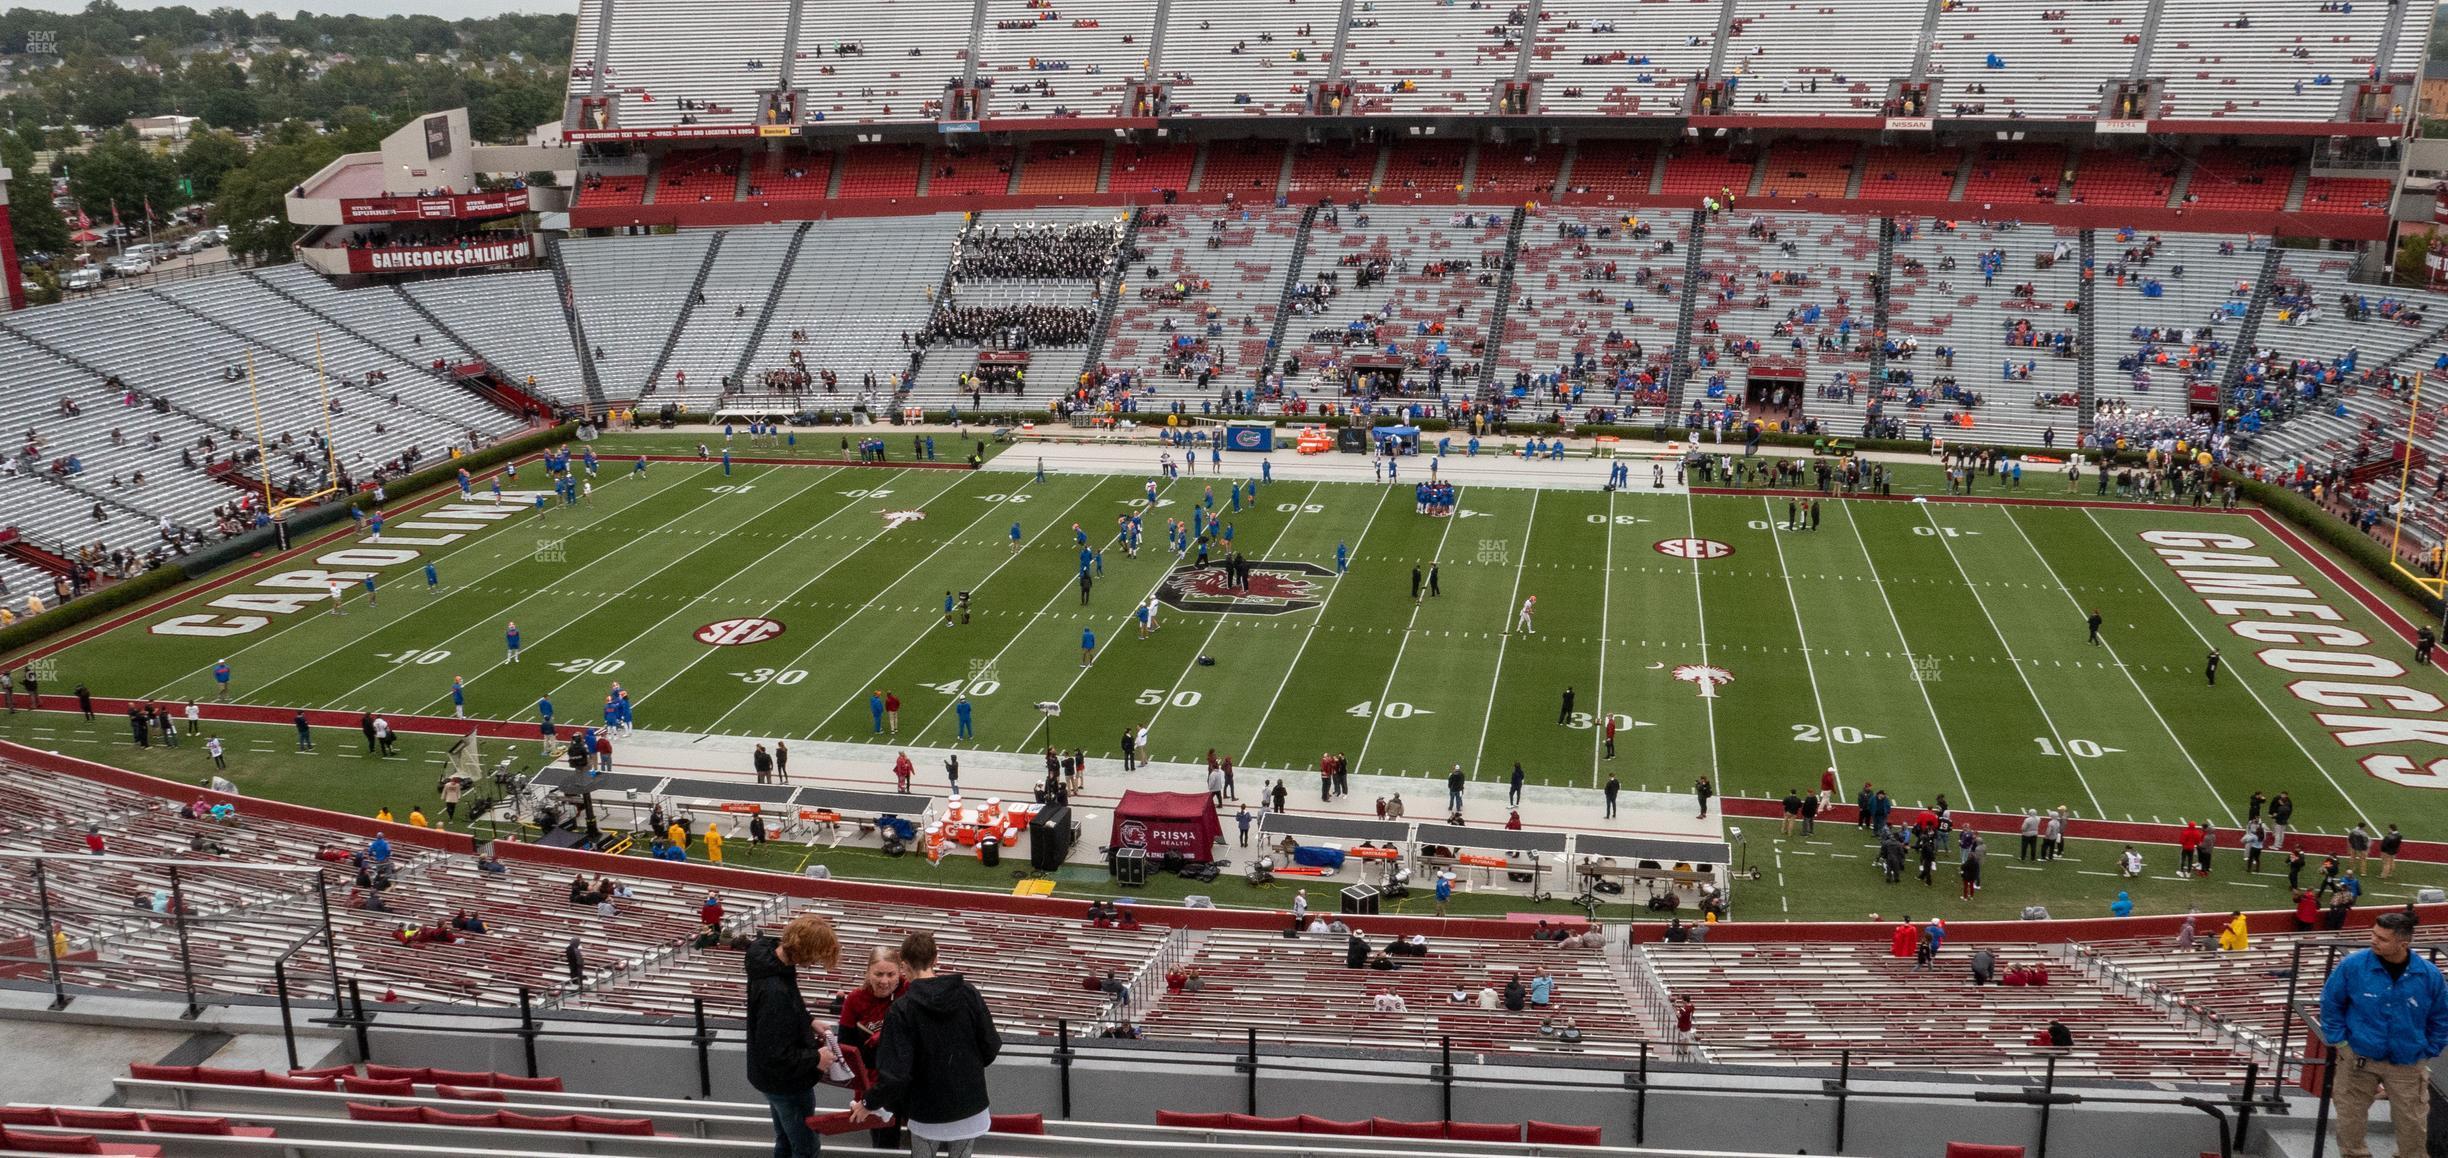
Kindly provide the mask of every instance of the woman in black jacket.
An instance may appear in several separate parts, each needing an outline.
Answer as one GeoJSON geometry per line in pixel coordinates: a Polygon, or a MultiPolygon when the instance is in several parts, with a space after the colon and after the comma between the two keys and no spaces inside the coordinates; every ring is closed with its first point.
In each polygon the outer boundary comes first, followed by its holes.
{"type": "Polygon", "coordinates": [[[899,953],[910,980],[909,989],[887,1012],[872,1066],[875,1080],[864,1101],[851,1103],[853,1122],[864,1120],[870,1107],[891,1112],[911,1130],[913,1156],[939,1155],[968,1158],[975,1140],[989,1131],[990,1117],[984,1070],[997,1056],[1001,1043],[981,994],[959,974],[937,975],[937,946],[930,932],[909,933],[899,953]]]}
{"type": "Polygon", "coordinates": [[[837,1052],[818,1035],[798,985],[797,967],[804,965],[831,971],[838,965],[839,943],[831,924],[813,915],[799,917],[786,926],[780,939],[759,936],[748,943],[744,956],[746,983],[746,1077],[750,1085],[766,1096],[776,1132],[775,1158],[816,1158],[821,1142],[805,1123],[815,1109],[814,1088],[837,1060],[837,1052]]]}

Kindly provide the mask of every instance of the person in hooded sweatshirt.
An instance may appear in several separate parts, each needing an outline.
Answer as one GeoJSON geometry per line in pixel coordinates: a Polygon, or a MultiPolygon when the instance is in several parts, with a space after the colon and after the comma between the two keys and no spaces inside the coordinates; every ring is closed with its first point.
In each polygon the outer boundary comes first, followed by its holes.
{"type": "Polygon", "coordinates": [[[904,1123],[912,1136],[912,1158],[969,1158],[976,1139],[989,1132],[990,1116],[984,1069],[994,1061],[1002,1044],[981,994],[959,974],[937,974],[938,949],[931,933],[917,930],[904,938],[899,955],[910,983],[907,992],[888,1010],[872,1064],[874,1079],[863,1100],[850,1104],[853,1124],[863,1122],[873,1110],[888,1111],[904,1123]]]}
{"type": "Polygon", "coordinates": [[[749,941],[744,956],[746,983],[746,1079],[767,1099],[776,1134],[775,1158],[813,1158],[820,1153],[820,1140],[805,1123],[815,1108],[814,1088],[840,1056],[816,1031],[798,983],[797,967],[810,966],[832,972],[838,964],[839,942],[829,921],[809,914],[790,921],[779,938],[760,936],[749,941]]]}

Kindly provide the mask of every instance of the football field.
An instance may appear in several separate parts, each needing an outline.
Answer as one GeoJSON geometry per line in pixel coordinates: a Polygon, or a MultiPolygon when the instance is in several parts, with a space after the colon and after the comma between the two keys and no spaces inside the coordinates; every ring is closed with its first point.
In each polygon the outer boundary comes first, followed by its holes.
{"type": "Polygon", "coordinates": [[[315,544],[38,655],[46,692],[210,700],[216,660],[230,663],[232,700],[256,706],[449,717],[456,675],[470,716],[532,724],[545,697],[565,724],[593,721],[615,680],[629,693],[641,730],[1029,752],[1049,742],[1039,703],[1061,704],[1050,742],[1118,760],[1123,729],[1145,726],[1160,759],[1236,756],[1245,782],[1278,768],[1312,777],[1321,753],[1342,753],[1356,772],[1426,777],[1415,812],[1437,803],[1447,769],[1501,782],[1518,760],[1533,784],[1683,792],[1705,775],[1726,795],[1778,797],[1836,766],[1847,795],[1867,780],[1909,805],[1937,799],[1990,812],[2067,805],[2084,818],[2238,823],[2252,791],[2293,793],[2299,828],[2340,832],[2358,816],[2430,840],[2445,830],[2425,710],[2448,686],[2412,661],[2397,612],[2270,520],[2208,511],[2070,502],[2055,478],[2015,502],[1825,501],[1813,526],[1788,530],[1788,494],[1603,493],[1587,467],[1547,488],[1465,485],[1453,518],[1415,512],[1412,485],[1297,479],[1292,455],[1276,455],[1278,476],[1232,511],[1228,487],[1255,464],[1159,483],[1137,559],[1114,543],[1118,517],[1143,509],[1147,475],[657,462],[641,475],[611,461],[580,504],[462,503],[456,494],[395,506],[385,530],[315,544]],[[1165,519],[1186,518],[1210,488],[1254,574],[1245,593],[1163,550],[1165,519]],[[882,689],[903,702],[898,737],[875,735],[868,697],[882,689]],[[1102,554],[1083,602],[1075,523],[1102,554]],[[942,605],[949,592],[970,593],[968,622],[947,625],[942,605]],[[1438,593],[1412,599],[1412,570],[1434,566],[1438,593]],[[1154,598],[1158,629],[1142,640],[1132,613],[1154,598]],[[955,698],[971,703],[974,735],[959,736],[955,698]],[[505,663],[510,622],[521,632],[521,661],[505,663]],[[347,582],[343,615],[330,613],[332,580],[347,582]],[[2203,672],[2213,646],[2225,659],[2214,687],[2203,672]],[[1534,629],[1518,630],[1517,610],[1535,596],[1534,629]],[[1611,716],[1618,756],[1601,750],[1611,716]]]}

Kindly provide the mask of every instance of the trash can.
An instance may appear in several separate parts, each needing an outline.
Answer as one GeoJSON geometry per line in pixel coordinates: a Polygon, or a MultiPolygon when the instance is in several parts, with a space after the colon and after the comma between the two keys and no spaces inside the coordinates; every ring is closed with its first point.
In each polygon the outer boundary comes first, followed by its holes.
{"type": "Polygon", "coordinates": [[[1346,914],[1356,914],[1375,915],[1379,913],[1379,889],[1366,885],[1352,885],[1341,890],[1341,913],[1346,914]]]}
{"type": "Polygon", "coordinates": [[[1000,858],[1000,842],[998,837],[993,835],[985,835],[978,842],[978,855],[982,865],[989,868],[998,867],[1000,858]]]}
{"type": "Polygon", "coordinates": [[[1136,847],[1125,847],[1114,850],[1112,868],[1114,880],[1120,885],[1128,887],[1144,886],[1147,874],[1146,856],[1144,849],[1136,847]]]}

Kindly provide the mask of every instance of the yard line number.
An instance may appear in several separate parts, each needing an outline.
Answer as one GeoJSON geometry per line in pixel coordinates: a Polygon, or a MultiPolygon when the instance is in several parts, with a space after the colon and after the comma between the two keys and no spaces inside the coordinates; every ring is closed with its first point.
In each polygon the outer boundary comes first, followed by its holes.
{"type": "Polygon", "coordinates": [[[2050,737],[2040,736],[2032,738],[2046,757],[2062,758],[2068,755],[2079,758],[2090,759],[2113,753],[2122,753],[2123,749],[2107,747],[2089,739],[2071,738],[2066,739],[2062,751],[2050,737]]]}

